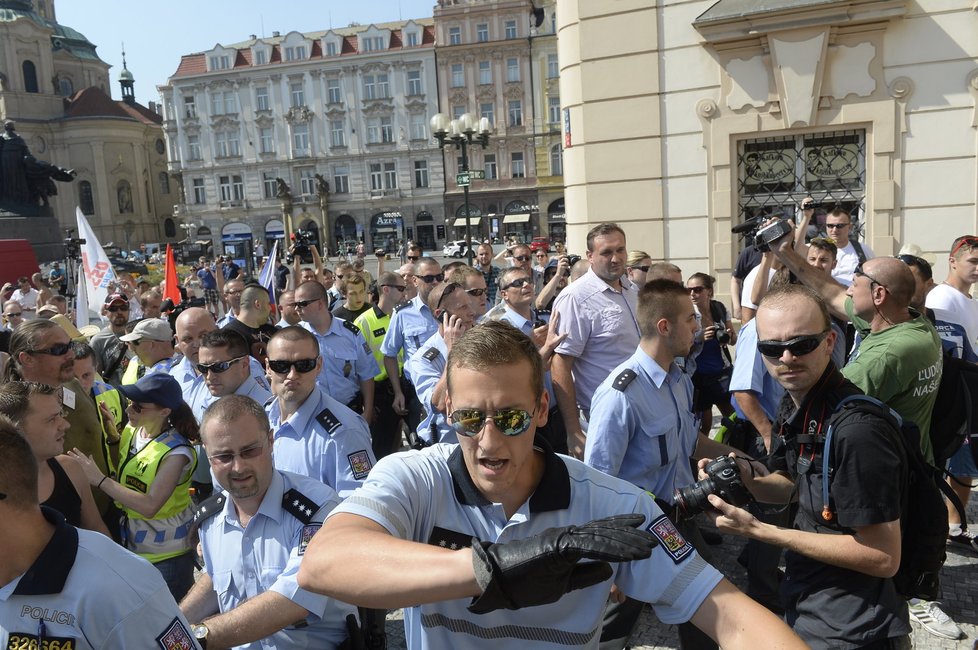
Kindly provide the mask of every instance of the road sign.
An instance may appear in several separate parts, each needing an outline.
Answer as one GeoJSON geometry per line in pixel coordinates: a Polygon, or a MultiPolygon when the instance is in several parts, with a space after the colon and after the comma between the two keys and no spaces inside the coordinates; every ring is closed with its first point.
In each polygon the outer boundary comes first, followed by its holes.
{"type": "Polygon", "coordinates": [[[461,172],[456,174],[456,184],[459,186],[470,186],[470,172],[461,172]]]}
{"type": "Polygon", "coordinates": [[[485,180],[485,170],[471,170],[468,172],[470,179],[476,180],[485,180]]]}

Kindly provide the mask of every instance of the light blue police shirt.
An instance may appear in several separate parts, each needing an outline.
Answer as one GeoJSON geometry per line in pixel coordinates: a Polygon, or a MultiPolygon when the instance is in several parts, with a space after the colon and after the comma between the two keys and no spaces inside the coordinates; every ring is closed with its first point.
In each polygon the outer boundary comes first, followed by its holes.
{"type": "Polygon", "coordinates": [[[317,479],[337,491],[344,498],[361,484],[376,461],[373,455],[369,430],[363,418],[316,387],[302,405],[285,422],[281,422],[279,402],[274,398],[265,405],[274,435],[274,463],[276,468],[317,479]]]}
{"type": "Polygon", "coordinates": [[[765,414],[772,423],[776,421],[778,408],[785,391],[783,387],[768,373],[757,347],[756,321],[753,319],[740,328],[735,348],[736,355],[730,380],[731,403],[737,414],[738,418],[747,419],[737,403],[733,393],[748,391],[756,396],[765,414]]]}
{"type": "Polygon", "coordinates": [[[507,542],[540,534],[549,528],[580,524],[616,514],[641,512],[647,519],[642,526],[661,540],[647,560],[613,564],[614,575],[601,584],[567,593],[556,603],[513,611],[500,610],[476,616],[467,610],[470,599],[449,600],[405,609],[405,633],[409,649],[436,649],[455,648],[496,650],[513,647],[523,650],[562,649],[569,647],[598,648],[603,614],[612,584],[616,584],[629,596],[652,604],[659,618],[668,625],[688,621],[723,576],[697,554],[645,492],[623,481],[598,472],[576,460],[554,454],[544,440],[537,437],[535,453],[543,454],[545,467],[541,481],[533,495],[508,520],[501,504],[490,503],[477,489],[467,472],[459,445],[438,444],[420,451],[399,452],[381,459],[363,486],[332,511],[356,514],[377,522],[395,537],[454,550],[471,544],[471,537],[490,542],[507,542]]]}
{"type": "MultiPolygon", "coordinates": [[[[272,396],[267,379],[264,375],[258,376],[251,373],[233,394],[249,397],[259,404],[264,405],[272,396]]],[[[202,420],[203,415],[207,408],[220,398],[213,395],[206,385],[206,381],[202,381],[185,400],[190,406],[199,424],[202,420]]]]}
{"type": "Polygon", "coordinates": [[[223,509],[201,523],[200,534],[206,570],[213,582],[221,613],[226,613],[248,600],[268,591],[276,592],[310,612],[300,626],[292,625],[259,641],[235,647],[250,650],[285,648],[334,648],[346,638],[345,616],[357,613],[354,606],[299,588],[296,577],[306,546],[321,524],[323,517],[339,503],[340,499],[333,489],[316,480],[288,472],[275,471],[270,485],[257,512],[243,529],[240,523],[232,499],[226,501],[223,509]],[[293,489],[319,507],[310,524],[303,523],[283,507],[284,494],[293,489]]]}
{"type": "MultiPolygon", "coordinates": [[[[397,306],[393,311],[388,329],[380,348],[383,355],[391,357],[396,357],[403,348],[404,353],[403,358],[407,360],[433,335],[438,332],[438,323],[429,309],[419,295],[410,301],[397,306]]],[[[405,367],[405,374],[413,383],[413,379],[405,367]]]]}
{"type": "Polygon", "coordinates": [[[331,396],[343,405],[349,404],[360,391],[360,382],[373,378],[379,371],[376,359],[358,328],[352,323],[333,316],[329,328],[325,334],[319,334],[308,322],[302,321],[298,324],[316,337],[323,362],[317,381],[320,387],[331,396]]]}
{"type": "Polygon", "coordinates": [[[436,409],[432,403],[433,392],[447,365],[448,350],[442,335],[436,331],[405,363],[405,373],[409,370],[420,402],[424,410],[425,416],[419,424],[417,432],[419,437],[429,443],[438,442],[457,443],[456,433],[447,422],[446,415],[436,409]],[[436,430],[433,436],[432,427],[436,430]]]}

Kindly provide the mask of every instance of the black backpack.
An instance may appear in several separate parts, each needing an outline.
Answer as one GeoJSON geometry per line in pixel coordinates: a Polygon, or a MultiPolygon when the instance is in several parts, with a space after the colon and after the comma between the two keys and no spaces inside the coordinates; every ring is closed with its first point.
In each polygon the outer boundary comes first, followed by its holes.
{"type": "Polygon", "coordinates": [[[942,496],[947,496],[963,516],[963,506],[943,479],[943,472],[925,461],[919,447],[920,435],[918,427],[911,421],[902,419],[897,413],[875,398],[864,395],[853,395],[841,400],[829,421],[822,461],[822,485],[823,513],[832,513],[829,492],[833,469],[831,465],[832,451],[832,439],[834,428],[850,414],[859,412],[872,414],[886,421],[891,426],[885,427],[893,441],[900,446],[906,459],[906,492],[903,496],[901,512],[901,563],[893,579],[897,592],[907,598],[937,600],[940,594],[940,571],[945,561],[948,530],[947,513],[942,496]]]}
{"type": "Polygon", "coordinates": [[[952,355],[945,350],[943,356],[943,369],[932,414],[930,426],[930,436],[933,448],[935,465],[942,468],[948,459],[955,453],[970,436],[971,451],[978,463],[978,390],[978,364],[960,359],[952,355]]]}

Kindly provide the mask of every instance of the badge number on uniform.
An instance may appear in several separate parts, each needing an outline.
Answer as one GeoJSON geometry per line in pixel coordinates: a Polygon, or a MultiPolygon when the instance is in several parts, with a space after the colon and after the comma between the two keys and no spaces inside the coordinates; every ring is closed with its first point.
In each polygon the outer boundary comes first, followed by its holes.
{"type": "Polygon", "coordinates": [[[692,545],[682,536],[673,523],[667,516],[663,515],[656,519],[648,526],[647,531],[654,535],[660,541],[660,545],[673,560],[677,564],[683,561],[693,550],[692,545]]]}
{"type": "Polygon", "coordinates": [[[372,466],[369,456],[366,450],[362,450],[349,454],[348,457],[353,475],[356,480],[361,480],[366,478],[372,466]]]}
{"type": "Polygon", "coordinates": [[[179,619],[175,618],[170,625],[157,639],[159,647],[163,650],[193,650],[195,645],[191,638],[189,631],[185,628],[179,619]]]}

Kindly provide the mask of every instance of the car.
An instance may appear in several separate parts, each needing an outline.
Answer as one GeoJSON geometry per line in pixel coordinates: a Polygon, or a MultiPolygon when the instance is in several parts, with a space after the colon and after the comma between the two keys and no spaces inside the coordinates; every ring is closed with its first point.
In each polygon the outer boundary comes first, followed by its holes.
{"type": "Polygon", "coordinates": [[[443,254],[447,257],[460,258],[465,254],[466,248],[466,243],[464,239],[460,240],[450,241],[446,243],[443,249],[443,254]]]}
{"type": "Polygon", "coordinates": [[[550,249],[550,244],[549,240],[545,237],[534,237],[530,244],[530,248],[533,253],[539,250],[542,250],[549,253],[550,249]]]}

